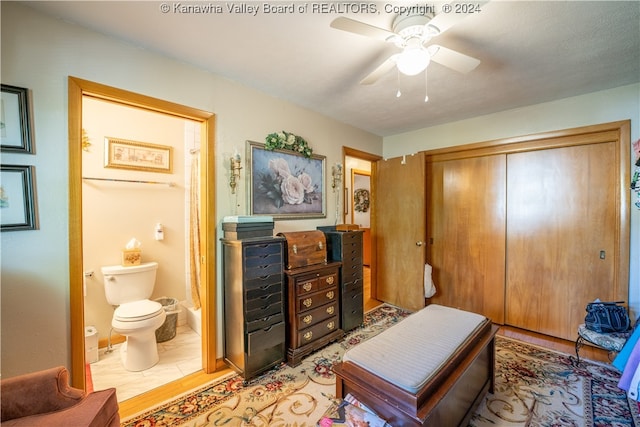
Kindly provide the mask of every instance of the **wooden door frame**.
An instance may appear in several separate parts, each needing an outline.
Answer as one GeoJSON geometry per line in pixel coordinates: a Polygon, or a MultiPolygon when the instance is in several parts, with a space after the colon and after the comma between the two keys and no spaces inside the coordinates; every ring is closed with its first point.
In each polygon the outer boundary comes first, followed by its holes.
{"type": "Polygon", "coordinates": [[[77,388],[86,389],[85,371],[83,269],[82,187],[82,111],[83,97],[88,96],[132,107],[192,120],[200,123],[201,135],[201,227],[202,239],[201,243],[202,323],[202,352],[203,372],[208,373],[216,371],[216,295],[215,264],[216,260],[215,181],[215,155],[214,150],[215,114],[208,112],[85,80],[68,76],[69,183],[69,273],[71,361],[71,385],[77,388]]]}
{"type": "Polygon", "coordinates": [[[377,264],[376,255],[377,251],[376,212],[377,208],[376,199],[376,192],[375,179],[377,175],[376,161],[383,159],[383,157],[378,155],[373,154],[349,147],[343,146],[342,153],[342,164],[346,166],[346,156],[368,161],[371,163],[371,178],[370,201],[370,214],[371,260],[370,268],[371,284],[371,298],[377,299],[377,264]]]}

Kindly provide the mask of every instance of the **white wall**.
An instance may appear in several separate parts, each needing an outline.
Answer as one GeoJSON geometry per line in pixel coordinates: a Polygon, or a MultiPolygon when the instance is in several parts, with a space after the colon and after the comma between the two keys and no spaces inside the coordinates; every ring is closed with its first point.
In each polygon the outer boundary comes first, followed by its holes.
{"type": "MultiPolygon", "coordinates": [[[[631,142],[636,141],[640,138],[640,83],[612,89],[497,113],[445,124],[384,138],[383,151],[385,159],[425,150],[518,136],[623,120],[631,120],[631,142]]],[[[629,302],[635,316],[640,315],[640,210],[632,205],[636,200],[636,193],[631,193],[631,205],[630,220],[631,224],[630,253],[629,302]]],[[[630,145],[631,163],[636,161],[630,145]]]]}
{"type": "MultiPolygon", "coordinates": [[[[327,156],[327,166],[341,161],[343,143],[347,140],[350,147],[375,154],[382,154],[382,139],[376,136],[198,69],[41,14],[22,4],[1,1],[1,83],[28,88],[32,91],[36,155],[2,154],[3,164],[35,164],[40,230],[1,233],[2,256],[1,263],[1,360],[2,376],[7,377],[56,365],[70,366],[68,192],[67,79],[69,75],[216,113],[216,154],[217,182],[216,186],[218,229],[223,215],[246,213],[245,175],[241,178],[238,210],[234,209],[235,200],[228,186],[228,158],[236,149],[244,154],[245,140],[263,141],[266,135],[275,131],[285,130],[304,136],[316,153],[327,156]]],[[[301,230],[334,223],[335,202],[331,196],[327,198],[327,219],[277,222],[277,230],[301,230]]]]}

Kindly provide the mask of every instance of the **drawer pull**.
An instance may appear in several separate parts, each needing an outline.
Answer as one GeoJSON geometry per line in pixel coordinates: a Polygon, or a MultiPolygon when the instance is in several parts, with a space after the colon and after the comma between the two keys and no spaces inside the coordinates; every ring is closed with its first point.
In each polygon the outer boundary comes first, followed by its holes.
{"type": "Polygon", "coordinates": [[[295,243],[292,248],[294,254],[297,254],[297,246],[295,243]]]}
{"type": "Polygon", "coordinates": [[[303,289],[308,292],[309,291],[312,289],[312,285],[313,286],[311,282],[307,282],[302,285],[303,289]]]}
{"type": "Polygon", "coordinates": [[[304,323],[307,324],[311,323],[311,322],[313,318],[313,316],[312,315],[308,315],[304,317],[303,320],[304,323]]]}
{"type": "Polygon", "coordinates": [[[319,250],[322,250],[323,248],[323,243],[324,242],[320,241],[319,240],[318,245],[319,250]]]}
{"type": "Polygon", "coordinates": [[[309,331],[305,333],[304,336],[303,336],[306,341],[310,341],[312,339],[312,335],[313,335],[312,331],[309,331]]]}
{"type": "Polygon", "coordinates": [[[327,324],[327,328],[330,330],[333,330],[335,328],[335,324],[334,321],[332,321],[327,324]]]}
{"type": "Polygon", "coordinates": [[[329,299],[333,299],[335,295],[334,291],[330,291],[326,293],[326,297],[329,299]]]}
{"type": "Polygon", "coordinates": [[[333,315],[331,314],[333,314],[335,310],[334,306],[331,306],[326,309],[327,314],[333,315]]]}
{"type": "Polygon", "coordinates": [[[308,298],[304,300],[303,301],[303,305],[308,308],[309,307],[311,306],[313,302],[312,298],[308,298]]]}
{"type": "Polygon", "coordinates": [[[326,278],[326,283],[330,285],[334,283],[334,276],[330,276],[326,278]]]}

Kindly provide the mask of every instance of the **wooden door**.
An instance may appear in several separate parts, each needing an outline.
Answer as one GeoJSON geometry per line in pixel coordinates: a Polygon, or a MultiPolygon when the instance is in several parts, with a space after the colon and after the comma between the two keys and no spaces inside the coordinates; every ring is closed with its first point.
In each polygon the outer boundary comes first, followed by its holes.
{"type": "Polygon", "coordinates": [[[429,206],[428,225],[429,246],[428,259],[433,268],[433,278],[437,291],[431,302],[482,314],[501,325],[504,321],[505,230],[506,155],[496,155],[441,161],[436,161],[430,164],[429,206]]]}
{"type": "Polygon", "coordinates": [[[424,247],[426,220],[426,201],[425,158],[423,152],[414,155],[378,161],[376,168],[376,236],[377,288],[377,299],[410,310],[417,310],[425,306],[423,277],[424,273],[424,247]]]}
{"type": "Polygon", "coordinates": [[[586,303],[592,299],[616,300],[615,272],[617,262],[615,252],[618,219],[616,215],[617,197],[616,142],[601,143],[510,154],[507,160],[507,239],[506,324],[570,340],[575,339],[577,325],[584,321],[586,303]]]}

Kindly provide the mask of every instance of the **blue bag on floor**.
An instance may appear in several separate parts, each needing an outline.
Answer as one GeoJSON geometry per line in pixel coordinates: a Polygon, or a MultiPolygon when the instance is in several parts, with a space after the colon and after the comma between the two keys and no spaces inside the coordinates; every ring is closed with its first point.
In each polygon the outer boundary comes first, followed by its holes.
{"type": "Polygon", "coordinates": [[[638,323],[639,317],[637,321],[632,334],[627,340],[625,344],[612,363],[612,365],[622,372],[624,369],[630,356],[633,349],[640,339],[640,327],[638,327],[638,323]]]}

